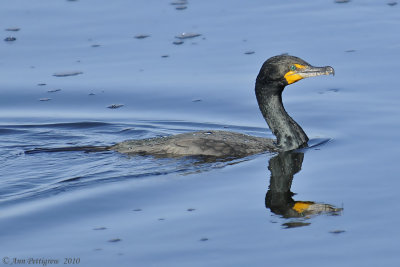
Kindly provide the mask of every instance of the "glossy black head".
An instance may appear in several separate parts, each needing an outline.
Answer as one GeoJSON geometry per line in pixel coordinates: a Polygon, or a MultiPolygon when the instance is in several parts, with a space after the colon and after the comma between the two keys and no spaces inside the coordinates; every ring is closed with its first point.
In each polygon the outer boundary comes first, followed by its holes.
{"type": "Polygon", "coordinates": [[[266,84],[273,83],[280,86],[285,86],[293,83],[305,78],[314,76],[334,74],[334,70],[331,66],[319,67],[315,67],[300,58],[294,56],[286,55],[279,55],[270,58],[266,61],[264,63],[257,77],[257,83],[262,84],[266,84]]]}
{"type": "Polygon", "coordinates": [[[304,78],[322,75],[334,74],[333,68],[329,66],[323,67],[314,67],[300,58],[287,55],[280,55],[268,59],[263,65],[258,75],[256,82],[255,91],[259,107],[272,132],[277,137],[277,147],[283,151],[287,151],[307,146],[308,137],[300,126],[288,115],[283,106],[282,99],[282,92],[286,86],[304,78]]]}

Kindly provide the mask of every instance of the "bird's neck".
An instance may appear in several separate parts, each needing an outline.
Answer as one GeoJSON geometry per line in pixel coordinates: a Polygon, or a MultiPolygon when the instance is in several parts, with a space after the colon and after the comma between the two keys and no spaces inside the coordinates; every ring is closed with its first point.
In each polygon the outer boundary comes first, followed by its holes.
{"type": "Polygon", "coordinates": [[[268,84],[256,84],[256,95],[259,107],[263,116],[268,124],[272,132],[277,137],[277,146],[281,149],[285,151],[291,150],[307,146],[308,137],[303,130],[288,114],[285,110],[282,101],[282,93],[285,86],[277,83],[270,83],[268,84]]]}

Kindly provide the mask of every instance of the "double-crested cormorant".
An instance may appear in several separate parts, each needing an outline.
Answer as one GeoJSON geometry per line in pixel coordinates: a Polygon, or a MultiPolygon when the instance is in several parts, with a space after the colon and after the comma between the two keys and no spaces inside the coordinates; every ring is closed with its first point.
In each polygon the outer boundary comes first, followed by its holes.
{"type": "Polygon", "coordinates": [[[319,67],[314,67],[309,64],[300,58],[288,55],[279,55],[270,58],[264,63],[256,79],[255,91],[259,107],[263,116],[271,129],[277,140],[251,136],[239,133],[224,131],[204,131],[180,134],[162,138],[155,138],[139,140],[130,140],[122,142],[110,147],[109,149],[124,153],[169,156],[189,156],[193,155],[219,157],[219,158],[230,157],[241,157],[267,151],[287,151],[307,146],[308,137],[300,126],[287,114],[282,103],[282,93],[285,87],[304,78],[322,75],[334,74],[334,70],[331,66],[319,67]]]}
{"type": "Polygon", "coordinates": [[[255,91],[259,107],[262,114],[277,140],[251,136],[239,133],[224,131],[202,131],[182,134],[166,137],[124,141],[109,147],[77,147],[54,149],[37,149],[29,152],[52,151],[74,151],[78,150],[95,151],[113,150],[122,153],[148,155],[167,157],[194,156],[201,156],[223,158],[238,158],[267,151],[277,152],[282,151],[288,151],[307,146],[308,137],[303,130],[286,112],[282,103],[282,93],[285,87],[304,78],[322,75],[334,74],[334,70],[331,66],[319,67],[314,67],[298,57],[287,55],[279,55],[270,58],[263,64],[256,80],[255,91]]]}

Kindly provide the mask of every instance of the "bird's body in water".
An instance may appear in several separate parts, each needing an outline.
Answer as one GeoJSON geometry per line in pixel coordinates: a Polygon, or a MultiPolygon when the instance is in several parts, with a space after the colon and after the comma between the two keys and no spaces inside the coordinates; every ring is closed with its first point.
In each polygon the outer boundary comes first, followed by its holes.
{"type": "Polygon", "coordinates": [[[170,156],[174,157],[179,156],[207,156],[221,158],[238,158],[267,151],[278,151],[272,140],[266,138],[251,136],[239,133],[226,131],[199,131],[158,138],[154,138],[135,140],[130,140],[122,142],[110,147],[110,149],[123,153],[132,154],[152,155],[157,156],[170,156]]]}
{"type": "Polygon", "coordinates": [[[244,134],[226,131],[204,131],[180,134],[172,136],[166,137],[137,140],[130,140],[119,143],[109,147],[93,147],[69,148],[59,149],[62,151],[81,150],[90,151],[97,151],[112,150],[123,153],[132,154],[149,155],[169,157],[192,156],[202,156],[222,158],[238,158],[267,151],[275,152],[282,151],[288,151],[306,146],[309,139],[301,127],[288,115],[283,106],[282,99],[282,92],[286,86],[304,78],[322,75],[334,74],[333,68],[328,66],[324,67],[314,67],[303,60],[297,57],[286,55],[280,55],[268,59],[263,65],[256,79],[255,92],[260,110],[272,132],[276,136],[276,140],[266,138],[250,136],[244,134]]]}

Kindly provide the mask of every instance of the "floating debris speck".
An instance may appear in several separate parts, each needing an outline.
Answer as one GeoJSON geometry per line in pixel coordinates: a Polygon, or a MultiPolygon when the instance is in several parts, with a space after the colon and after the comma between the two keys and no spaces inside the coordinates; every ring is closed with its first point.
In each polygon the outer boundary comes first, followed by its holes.
{"type": "Polygon", "coordinates": [[[94,228],[92,229],[97,231],[98,230],[105,230],[108,228],[104,227],[95,227],[97,228],[94,228]]]}
{"type": "Polygon", "coordinates": [[[6,37],[4,40],[4,41],[9,42],[16,41],[16,38],[14,37],[6,37]]]}
{"type": "Polygon", "coordinates": [[[176,0],[178,1],[174,1],[169,4],[173,5],[184,5],[188,4],[188,1],[186,0],[176,0]]]}
{"type": "Polygon", "coordinates": [[[112,109],[116,109],[120,108],[124,106],[123,104],[113,104],[109,106],[107,106],[107,108],[112,109]]]}
{"type": "Polygon", "coordinates": [[[335,3],[346,3],[350,2],[350,0],[335,0],[335,3]]]}
{"type": "Polygon", "coordinates": [[[11,31],[16,32],[20,30],[21,29],[16,27],[14,28],[6,28],[5,31],[11,31]]]}
{"type": "Polygon", "coordinates": [[[68,72],[62,72],[54,73],[53,76],[58,77],[63,77],[74,76],[79,75],[84,73],[80,71],[70,71],[68,72]]]}
{"type": "Polygon", "coordinates": [[[326,90],[330,92],[335,92],[335,93],[340,91],[340,89],[334,88],[326,90]]]}
{"type": "Polygon", "coordinates": [[[91,47],[96,48],[102,46],[99,44],[95,44],[91,45],[91,47]]]}
{"type": "Polygon", "coordinates": [[[199,99],[196,99],[192,100],[192,102],[201,102],[203,100],[199,99]]]}
{"type": "Polygon", "coordinates": [[[298,227],[309,226],[311,223],[296,221],[292,222],[283,223],[282,225],[285,229],[296,228],[298,227]]]}
{"type": "Polygon", "coordinates": [[[185,39],[194,38],[200,36],[201,36],[201,34],[193,33],[188,33],[184,32],[179,35],[175,36],[176,38],[181,39],[185,39]]]}
{"type": "Polygon", "coordinates": [[[164,58],[168,58],[170,56],[168,55],[163,55],[160,57],[164,58]]]}
{"type": "Polygon", "coordinates": [[[187,6],[178,6],[174,9],[179,10],[183,10],[187,9],[187,6]]]}
{"type": "Polygon", "coordinates": [[[331,231],[330,232],[330,233],[335,234],[340,234],[346,232],[345,230],[333,230],[331,231]]]}
{"type": "Polygon", "coordinates": [[[90,96],[94,96],[96,94],[94,93],[89,93],[88,95],[90,96]]]}
{"type": "Polygon", "coordinates": [[[210,239],[206,238],[202,238],[198,241],[205,242],[203,241],[208,241],[210,239]]]}
{"type": "Polygon", "coordinates": [[[139,39],[144,39],[150,37],[150,35],[143,34],[139,34],[139,35],[134,36],[134,38],[139,39]]]}
{"type": "Polygon", "coordinates": [[[173,44],[178,45],[180,45],[184,43],[183,41],[179,40],[178,41],[174,41],[173,44]]]}
{"type": "Polygon", "coordinates": [[[61,89],[53,89],[46,91],[49,93],[53,93],[61,91],[61,89]]]}
{"type": "Polygon", "coordinates": [[[119,238],[116,238],[108,240],[108,242],[109,242],[113,243],[123,241],[119,238]]]}
{"type": "Polygon", "coordinates": [[[255,53],[255,51],[247,51],[243,54],[250,55],[255,53]]]}
{"type": "Polygon", "coordinates": [[[395,1],[391,1],[393,2],[388,2],[387,5],[392,6],[398,5],[397,4],[397,2],[395,1]]]}
{"type": "Polygon", "coordinates": [[[40,83],[38,84],[36,85],[38,86],[46,86],[46,83],[40,83]]]}
{"type": "Polygon", "coordinates": [[[50,98],[40,98],[39,101],[46,102],[44,101],[49,101],[52,99],[50,98]]]}

